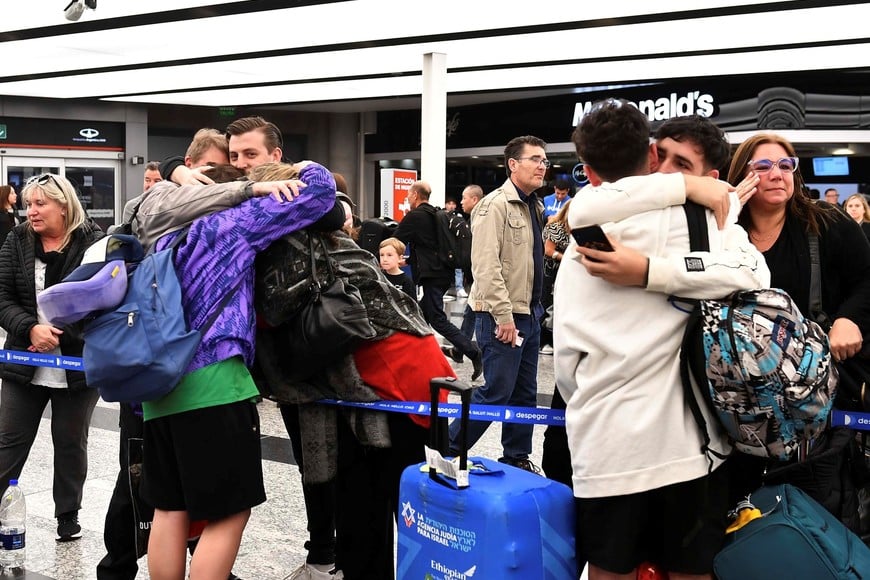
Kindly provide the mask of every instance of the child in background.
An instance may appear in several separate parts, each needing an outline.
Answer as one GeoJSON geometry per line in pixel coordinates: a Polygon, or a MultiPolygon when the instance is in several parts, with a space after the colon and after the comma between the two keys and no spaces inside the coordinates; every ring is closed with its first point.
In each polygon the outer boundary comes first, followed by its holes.
{"type": "Polygon", "coordinates": [[[410,277],[398,267],[405,251],[405,244],[393,236],[382,241],[379,246],[380,267],[384,272],[387,279],[397,288],[405,292],[416,300],[416,289],[414,284],[410,277]]]}

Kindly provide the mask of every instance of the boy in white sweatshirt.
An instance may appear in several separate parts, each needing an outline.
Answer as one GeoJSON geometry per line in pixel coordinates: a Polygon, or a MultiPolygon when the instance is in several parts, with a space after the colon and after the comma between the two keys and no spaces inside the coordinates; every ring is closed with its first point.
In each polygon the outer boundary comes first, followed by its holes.
{"type": "MultiPolygon", "coordinates": [[[[683,207],[687,186],[697,183],[680,174],[647,176],[658,161],[656,146],[649,142],[649,122],[637,109],[621,101],[607,100],[592,108],[574,132],[573,139],[592,185],[578,193],[568,215],[572,229],[600,222],[617,252],[611,253],[571,245],[556,283],[554,342],[557,386],[567,402],[566,421],[577,507],[578,557],[590,561],[590,579],[632,577],[640,562],[651,559],[670,572],[672,578],[708,577],[724,536],[727,490],[722,464],[730,446],[709,415],[710,451],[705,454],[703,437],[685,401],[679,370],[679,352],[687,315],[667,300],[671,294],[689,298],[720,298],[736,290],[768,286],[770,276],[763,259],[736,223],[718,229],[713,213],[707,212],[711,252],[689,254],[688,228],[683,207]]],[[[733,197],[732,223],[740,203],[733,197]]],[[[732,188],[721,182],[722,194],[732,188]]]]}

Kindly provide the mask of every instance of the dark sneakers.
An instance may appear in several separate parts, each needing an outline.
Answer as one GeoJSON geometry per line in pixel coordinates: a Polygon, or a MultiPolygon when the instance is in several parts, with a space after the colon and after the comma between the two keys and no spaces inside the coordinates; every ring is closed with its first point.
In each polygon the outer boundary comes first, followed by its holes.
{"type": "Polygon", "coordinates": [[[77,540],[81,538],[81,527],[78,522],[78,511],[74,512],[68,512],[57,516],[58,523],[57,530],[57,536],[56,541],[61,542],[67,542],[77,540]]]}
{"type": "Polygon", "coordinates": [[[527,458],[511,458],[502,457],[498,461],[502,463],[540,475],[541,475],[541,469],[533,463],[527,458]]]}

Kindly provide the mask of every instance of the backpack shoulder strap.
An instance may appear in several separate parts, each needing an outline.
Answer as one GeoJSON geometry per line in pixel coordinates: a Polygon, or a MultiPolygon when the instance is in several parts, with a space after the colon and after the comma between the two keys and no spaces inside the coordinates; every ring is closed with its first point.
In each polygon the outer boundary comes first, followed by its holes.
{"type": "MultiPolygon", "coordinates": [[[[686,402],[700,430],[703,439],[701,450],[708,458],[712,470],[712,455],[723,457],[709,447],[711,439],[706,421],[692,385],[693,377],[701,392],[701,396],[710,408],[709,393],[705,391],[707,387],[706,366],[706,356],[703,348],[701,301],[694,301],[694,306],[689,314],[681,346],[680,357],[680,374],[686,402]]],[[[686,216],[690,240],[690,251],[709,251],[709,235],[705,208],[694,202],[688,201],[683,205],[686,216]]]]}
{"type": "Polygon", "coordinates": [[[690,240],[690,249],[692,252],[699,251],[710,251],[708,226],[706,216],[706,210],[703,206],[691,201],[687,201],[683,205],[686,215],[690,240]]]}

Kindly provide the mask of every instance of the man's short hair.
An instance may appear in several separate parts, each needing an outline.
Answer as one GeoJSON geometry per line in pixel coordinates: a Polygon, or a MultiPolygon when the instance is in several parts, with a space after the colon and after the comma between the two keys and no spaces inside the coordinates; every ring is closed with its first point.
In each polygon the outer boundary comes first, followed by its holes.
{"type": "Polygon", "coordinates": [[[149,161],[145,166],[145,171],[158,171],[159,173],[160,167],[160,162],[156,161],[149,161]]]}
{"type": "Polygon", "coordinates": [[[463,193],[466,191],[473,197],[479,201],[484,195],[482,187],[476,184],[472,184],[464,187],[463,193]]]}
{"type": "Polygon", "coordinates": [[[553,185],[554,189],[565,190],[571,190],[571,184],[565,179],[557,179],[553,185]]]}
{"type": "Polygon", "coordinates": [[[216,129],[212,128],[202,128],[196,132],[185,155],[195,162],[199,161],[210,149],[215,148],[224,152],[228,157],[229,151],[226,137],[216,129]]]}
{"type": "Polygon", "coordinates": [[[680,142],[688,141],[696,145],[700,149],[704,159],[706,171],[715,170],[726,170],[731,154],[731,148],[725,133],[708,118],[697,115],[688,115],[669,119],[662,124],[654,134],[657,141],[667,138],[680,142]]]}
{"type": "Polygon", "coordinates": [[[588,113],[584,115],[571,136],[579,158],[590,167],[604,180],[612,182],[629,175],[635,175],[648,161],[650,126],[647,117],[627,101],[609,98],[594,104],[588,113]]]}
{"type": "Polygon", "coordinates": [[[392,247],[396,250],[398,256],[403,256],[405,252],[406,246],[402,241],[397,238],[393,237],[389,237],[381,241],[379,245],[379,249],[387,246],[392,247]]]}
{"type": "Polygon", "coordinates": [[[545,141],[537,137],[529,135],[525,135],[510,140],[506,146],[504,152],[504,164],[508,177],[511,173],[509,166],[509,159],[516,159],[521,155],[524,148],[527,145],[534,147],[546,148],[547,145],[545,141]]]}
{"type": "Polygon", "coordinates": [[[257,130],[264,134],[264,143],[268,152],[270,152],[279,147],[283,149],[283,138],[281,132],[276,125],[259,116],[253,116],[251,117],[243,117],[232,122],[227,126],[225,134],[227,142],[231,136],[238,136],[242,134],[257,130]]]}
{"type": "Polygon", "coordinates": [[[431,193],[431,189],[428,183],[424,181],[416,181],[411,185],[409,189],[417,194],[422,199],[425,201],[429,200],[431,193]]]}

